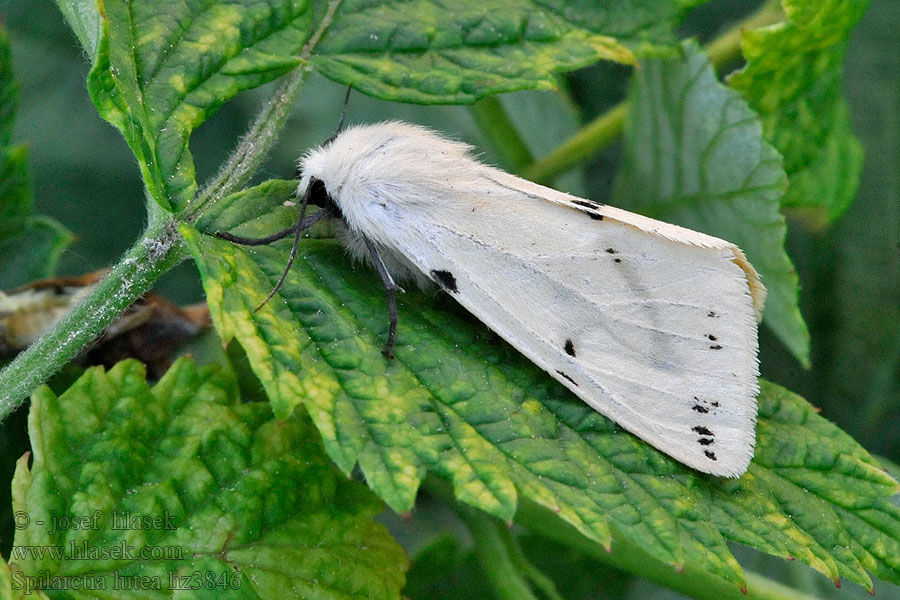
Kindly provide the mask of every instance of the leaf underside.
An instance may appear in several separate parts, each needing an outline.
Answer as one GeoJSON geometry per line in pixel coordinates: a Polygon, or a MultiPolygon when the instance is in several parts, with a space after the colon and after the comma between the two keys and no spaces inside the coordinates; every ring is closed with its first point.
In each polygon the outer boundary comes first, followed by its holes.
{"type": "Polygon", "coordinates": [[[707,58],[695,43],[686,43],[682,59],[648,59],[635,74],[629,99],[631,109],[626,126],[624,164],[616,185],[615,204],[650,216],[723,238],[738,245],[760,274],[768,292],[763,320],[803,364],[809,363],[809,333],[798,307],[799,281],[785,248],[786,222],[780,212],[780,201],[787,185],[779,154],[764,140],[759,120],[737,93],[718,82],[707,58]]]}
{"type": "Polygon", "coordinates": [[[96,54],[97,49],[102,32],[102,18],[96,0],[54,0],[69,26],[88,55],[92,57],[96,54]]]}

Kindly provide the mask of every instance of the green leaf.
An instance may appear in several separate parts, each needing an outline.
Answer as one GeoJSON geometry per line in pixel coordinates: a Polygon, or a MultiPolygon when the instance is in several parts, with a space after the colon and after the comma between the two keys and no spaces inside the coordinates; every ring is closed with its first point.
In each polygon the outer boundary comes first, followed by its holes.
{"type": "Polygon", "coordinates": [[[226,230],[236,235],[251,235],[255,232],[271,233],[282,228],[283,224],[296,218],[296,194],[298,182],[289,180],[269,180],[259,185],[230,195],[227,201],[217,203],[204,212],[197,222],[197,227],[204,230],[226,230]]]}
{"type": "Polygon", "coordinates": [[[15,115],[18,105],[19,86],[15,79],[12,67],[12,59],[9,41],[6,29],[0,27],[0,146],[10,146],[15,122],[15,115]]]}
{"type": "Polygon", "coordinates": [[[718,82],[707,58],[695,43],[686,43],[683,59],[654,59],[646,61],[635,74],[630,97],[629,118],[626,126],[624,165],[616,186],[616,205],[722,238],[739,245],[760,274],[768,291],[763,320],[804,365],[809,363],[809,334],[798,307],[798,278],[784,247],[786,223],[778,208],[787,183],[778,153],[764,141],[759,120],[735,92],[718,82]]]}
{"type": "Polygon", "coordinates": [[[673,31],[686,9],[705,0],[653,0],[646,2],[627,0],[613,4],[583,2],[502,0],[489,3],[477,0],[375,0],[344,0],[335,14],[334,22],[322,38],[311,63],[327,77],[383,99],[426,104],[469,103],[490,94],[530,88],[555,88],[553,73],[585,66],[603,59],[633,64],[635,53],[656,52],[671,48],[676,41],[673,31]]]}
{"type": "Polygon", "coordinates": [[[71,242],[73,238],[67,230],[55,221],[47,217],[35,216],[32,212],[32,193],[27,168],[25,146],[10,146],[18,97],[18,86],[13,76],[9,44],[5,29],[0,28],[0,290],[7,289],[38,279],[51,276],[54,272],[60,254],[71,242]]]}
{"type": "Polygon", "coordinates": [[[774,384],[763,381],[760,396],[756,454],[749,474],[740,480],[740,488],[723,479],[713,494],[715,506],[712,517],[720,531],[729,538],[775,555],[793,556],[835,579],[839,575],[872,589],[864,568],[889,582],[900,583],[900,509],[891,499],[897,488],[880,464],[865,452],[852,438],[818,415],[815,409],[797,396],[774,384]],[[797,528],[805,533],[806,540],[797,535],[797,528]]]}
{"type": "Polygon", "coordinates": [[[34,215],[32,211],[31,188],[26,165],[26,153],[24,145],[0,148],[0,290],[9,289],[25,283],[53,275],[61,252],[75,239],[67,229],[51,218],[34,215]]]}
{"type": "Polygon", "coordinates": [[[783,205],[789,207],[817,209],[824,209],[824,215],[828,221],[834,221],[843,214],[855,199],[859,186],[864,154],[862,145],[850,129],[849,118],[845,104],[842,102],[836,107],[834,120],[831,130],[807,166],[791,172],[789,188],[782,201],[783,205]]]}
{"type": "Polygon", "coordinates": [[[147,593],[133,587],[143,580],[162,597],[182,596],[188,589],[201,590],[205,597],[252,598],[316,597],[399,598],[406,562],[404,552],[372,518],[382,506],[365,487],[342,476],[324,454],[307,418],[299,415],[274,420],[268,405],[238,401],[235,380],[215,365],[199,368],[183,358],[151,389],[146,382],[144,367],[135,361],[123,361],[107,372],[93,367],[59,397],[44,386],[33,395],[29,423],[33,452],[31,469],[23,457],[13,482],[15,508],[30,524],[17,531],[11,561],[28,577],[43,575],[82,581],[85,598],[107,598],[117,584],[116,598],[145,598],[147,593]],[[40,553],[42,548],[59,548],[57,555],[40,553]]]}
{"type": "MultiPolygon", "coordinates": [[[[6,562],[0,559],[0,597],[4,600],[23,600],[26,598],[34,598],[34,596],[26,596],[25,591],[22,587],[17,585],[14,579],[14,572],[6,562]]],[[[43,600],[44,596],[38,596],[39,600],[43,600]]]]}
{"type": "MultiPolygon", "coordinates": [[[[194,167],[188,143],[191,132],[237,92],[270,81],[306,60],[327,76],[380,97],[419,103],[468,102],[489,94],[518,89],[554,87],[553,72],[576,68],[604,58],[633,63],[634,53],[670,51],[675,39],[672,30],[688,7],[704,0],[656,0],[646,5],[629,1],[614,8],[599,8],[589,4],[507,2],[487,4],[470,0],[450,4],[426,0],[399,2],[351,0],[313,3],[302,0],[283,0],[245,5],[221,0],[209,3],[144,0],[107,0],[100,13],[102,34],[89,80],[89,92],[101,115],[121,131],[138,160],[150,197],[169,211],[181,211],[197,189],[194,167]]],[[[82,32],[76,0],[61,0],[76,32],[82,32]]]]}
{"type": "Polygon", "coordinates": [[[96,0],[55,0],[60,11],[82,46],[91,58],[95,57],[101,35],[102,29],[102,21],[96,0]]]}
{"type": "Polygon", "coordinates": [[[765,134],[784,157],[785,169],[791,180],[791,193],[785,198],[792,206],[822,207],[830,219],[839,217],[855,196],[861,169],[861,147],[848,126],[842,90],[843,80],[843,61],[849,32],[865,11],[868,0],[781,0],[787,19],[781,25],[743,32],[742,49],[747,62],[746,67],[729,78],[730,85],[742,93],[754,110],[762,117],[765,134]]]}
{"type": "Polygon", "coordinates": [[[101,115],[120,130],[137,158],[150,196],[163,207],[175,211],[183,208],[196,189],[194,166],[188,143],[190,133],[230,98],[240,91],[258,86],[288,72],[301,62],[301,50],[311,31],[313,13],[307,0],[274,0],[262,3],[238,3],[221,0],[207,2],[164,0],[106,0],[103,16],[103,32],[95,63],[88,77],[89,92],[101,115]]]}
{"type": "MultiPolygon", "coordinates": [[[[358,463],[369,485],[398,513],[410,510],[424,474],[429,470],[451,481],[457,498],[507,521],[513,518],[521,496],[553,510],[590,539],[609,546],[611,527],[659,559],[675,566],[691,564],[740,586],[744,576],[725,542],[738,541],[780,557],[794,556],[833,578],[840,575],[869,586],[865,568],[888,580],[900,582],[900,523],[897,510],[887,499],[899,487],[866,452],[800,398],[770,383],[762,386],[757,454],[748,474],[739,480],[714,478],[692,471],[617,428],[484,328],[446,296],[410,291],[400,297],[396,359],[388,361],[382,355],[389,318],[381,282],[368,267],[353,267],[338,244],[330,239],[306,239],[279,295],[255,312],[283,271],[290,241],[247,250],[183,225],[182,230],[200,269],[213,319],[224,340],[238,339],[279,415],[288,414],[303,402],[322,436],[327,453],[348,474],[358,463]]],[[[263,215],[283,202],[261,186],[221,202],[240,204],[231,217],[204,223],[206,233],[225,229],[246,236],[262,235],[289,225],[294,217],[286,210],[263,229],[252,221],[248,205],[263,215]]]]}

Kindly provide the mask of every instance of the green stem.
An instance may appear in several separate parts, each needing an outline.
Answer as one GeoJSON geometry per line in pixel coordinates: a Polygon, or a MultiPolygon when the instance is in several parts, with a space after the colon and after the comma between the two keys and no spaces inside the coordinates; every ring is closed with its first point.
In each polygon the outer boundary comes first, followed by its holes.
{"type": "Polygon", "coordinates": [[[784,17],[780,0],[769,0],[756,11],[711,41],[706,47],[706,52],[715,69],[719,71],[723,68],[736,62],[741,56],[741,40],[744,31],[756,29],[782,21],[784,17]]]}
{"type": "Polygon", "coordinates": [[[521,547],[517,538],[512,533],[508,527],[498,531],[502,539],[507,546],[510,557],[520,572],[524,574],[532,583],[549,600],[564,600],[557,590],[553,580],[530,562],[521,547]]]}
{"type": "Polygon", "coordinates": [[[331,23],[342,0],[330,0],[315,33],[311,36],[300,53],[301,66],[287,75],[263,108],[231,156],[212,180],[174,220],[148,200],[149,225],[144,235],[102,281],[49,331],[43,335],[0,372],[0,422],[16,409],[33,390],[79,353],[83,347],[101,334],[117,317],[150,288],[155,280],[189,255],[177,231],[177,222],[196,220],[221,198],[240,189],[249,181],[269,152],[290,112],[294,100],[309,71],[309,59],[315,47],[331,23]]]}
{"type": "MultiPolygon", "coordinates": [[[[32,391],[78,354],[84,346],[100,335],[114,320],[151,287],[160,276],[186,257],[187,253],[170,214],[162,210],[152,201],[147,201],[149,227],[144,235],[102,281],[54,327],[31,345],[0,373],[0,422],[17,407],[32,391]]],[[[275,142],[301,84],[305,80],[306,71],[301,67],[288,75],[259,114],[238,147],[214,179],[178,217],[180,221],[197,218],[220,198],[243,187],[251,177],[275,142]]]]}
{"type": "Polygon", "coordinates": [[[483,99],[474,104],[469,106],[469,111],[482,133],[488,140],[491,146],[498,154],[500,166],[511,172],[518,172],[535,161],[533,156],[499,100],[492,96],[483,99]]]}
{"type": "Polygon", "coordinates": [[[286,75],[271,97],[261,110],[231,155],[218,172],[206,185],[184,211],[181,218],[189,222],[195,220],[202,212],[207,211],[222,198],[243,188],[258,169],[275,143],[280,132],[291,111],[292,106],[298,92],[308,73],[307,69],[300,67],[286,75]]]}
{"type": "Polygon", "coordinates": [[[508,549],[499,531],[499,527],[505,527],[485,513],[458,503],[454,508],[472,535],[476,559],[486,575],[494,593],[501,600],[537,600],[527,582],[509,554],[508,549]]]}
{"type": "MultiPolygon", "coordinates": [[[[525,498],[521,498],[515,522],[542,536],[578,550],[604,563],[700,600],[816,600],[812,596],[753,572],[746,571],[746,592],[734,584],[702,570],[690,562],[686,563],[682,572],[672,566],[657,559],[613,530],[612,550],[608,553],[603,546],[587,538],[555,514],[525,498]]],[[[443,500],[457,511],[461,505],[456,501],[450,484],[435,476],[428,476],[422,485],[430,494],[443,500]]],[[[505,552],[490,560],[509,560],[509,553],[505,552]]],[[[464,521],[469,524],[468,518],[461,514],[464,521]]],[[[464,507],[467,511],[478,512],[474,509],[464,507]]],[[[491,519],[482,514],[483,519],[491,519]]]]}
{"type": "Polygon", "coordinates": [[[571,137],[543,158],[533,163],[521,172],[524,178],[541,183],[548,183],[558,175],[578,165],[585,159],[595,154],[620,137],[624,124],[626,112],[626,103],[622,102],[617,105],[582,128],[571,137]]]}
{"type": "Polygon", "coordinates": [[[54,327],[43,335],[0,372],[0,422],[16,409],[31,392],[64,365],[76,357],[83,347],[99,336],[120,314],[149,289],[159,277],[188,255],[172,220],[149,227],[142,238],[126,253],[121,261],[54,327]]]}
{"type": "MultiPolygon", "coordinates": [[[[621,102],[589,123],[547,155],[521,170],[522,176],[533,181],[548,184],[557,176],[580,164],[584,160],[596,154],[621,136],[624,126],[626,111],[626,102],[621,102]]],[[[740,44],[742,33],[745,29],[754,29],[780,21],[783,16],[779,2],[773,0],[710,42],[706,50],[711,62],[717,70],[734,60],[740,55],[740,44]]]]}

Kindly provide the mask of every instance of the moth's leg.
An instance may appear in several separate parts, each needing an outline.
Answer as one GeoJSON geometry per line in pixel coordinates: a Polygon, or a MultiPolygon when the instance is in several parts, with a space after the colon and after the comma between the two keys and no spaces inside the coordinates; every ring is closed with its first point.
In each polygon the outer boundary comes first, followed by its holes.
{"type": "Polygon", "coordinates": [[[396,333],[398,322],[398,315],[395,291],[405,291],[394,282],[375,246],[368,238],[363,237],[367,249],[385,288],[388,303],[389,313],[389,327],[388,340],[383,353],[387,358],[394,358],[394,348],[396,333]]]}

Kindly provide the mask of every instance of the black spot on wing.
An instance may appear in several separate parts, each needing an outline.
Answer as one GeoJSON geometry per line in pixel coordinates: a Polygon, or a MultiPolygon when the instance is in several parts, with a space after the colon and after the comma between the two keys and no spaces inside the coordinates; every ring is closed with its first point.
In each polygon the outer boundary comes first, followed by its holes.
{"type": "Polygon", "coordinates": [[[706,446],[710,445],[714,443],[714,440],[710,438],[700,438],[698,441],[700,445],[706,446]]]}
{"type": "Polygon", "coordinates": [[[596,209],[601,207],[604,205],[601,203],[595,202],[588,200],[583,200],[579,199],[574,201],[573,203],[579,206],[587,208],[596,209]]]}
{"type": "Polygon", "coordinates": [[[575,357],[576,355],[574,345],[571,339],[567,339],[565,343],[564,348],[565,352],[570,356],[575,357]]]}
{"type": "Polygon", "coordinates": [[[707,334],[706,337],[711,341],[717,341],[717,337],[716,336],[711,334],[707,334]]]}
{"type": "Polygon", "coordinates": [[[611,248],[611,247],[606,249],[606,252],[610,254],[616,254],[619,252],[613,248],[611,248]]]}
{"type": "Polygon", "coordinates": [[[604,205],[596,203],[590,201],[582,200],[576,200],[572,203],[583,208],[588,209],[584,211],[591,219],[598,220],[602,220],[604,217],[595,210],[604,205]]]}
{"type": "Polygon", "coordinates": [[[711,460],[716,461],[717,459],[715,453],[709,450],[705,450],[704,452],[705,456],[711,460]]]}
{"type": "Polygon", "coordinates": [[[562,371],[558,370],[556,370],[556,374],[557,373],[576,386],[578,386],[577,382],[576,382],[568,375],[562,371]]]}
{"type": "Polygon", "coordinates": [[[442,270],[431,270],[430,273],[431,277],[446,291],[454,293],[458,293],[457,283],[455,278],[450,271],[442,270]]]}
{"type": "Polygon", "coordinates": [[[702,399],[696,396],[693,396],[693,400],[695,401],[695,404],[691,406],[691,409],[701,414],[706,414],[710,412],[710,405],[714,408],[719,408],[719,402],[711,402],[705,399],[702,399]]]}
{"type": "Polygon", "coordinates": [[[721,350],[723,347],[721,345],[717,344],[713,345],[712,345],[708,348],[715,350],[721,350]]]}
{"type": "Polygon", "coordinates": [[[704,436],[715,437],[715,434],[707,428],[699,425],[692,428],[692,431],[704,436]]]}

